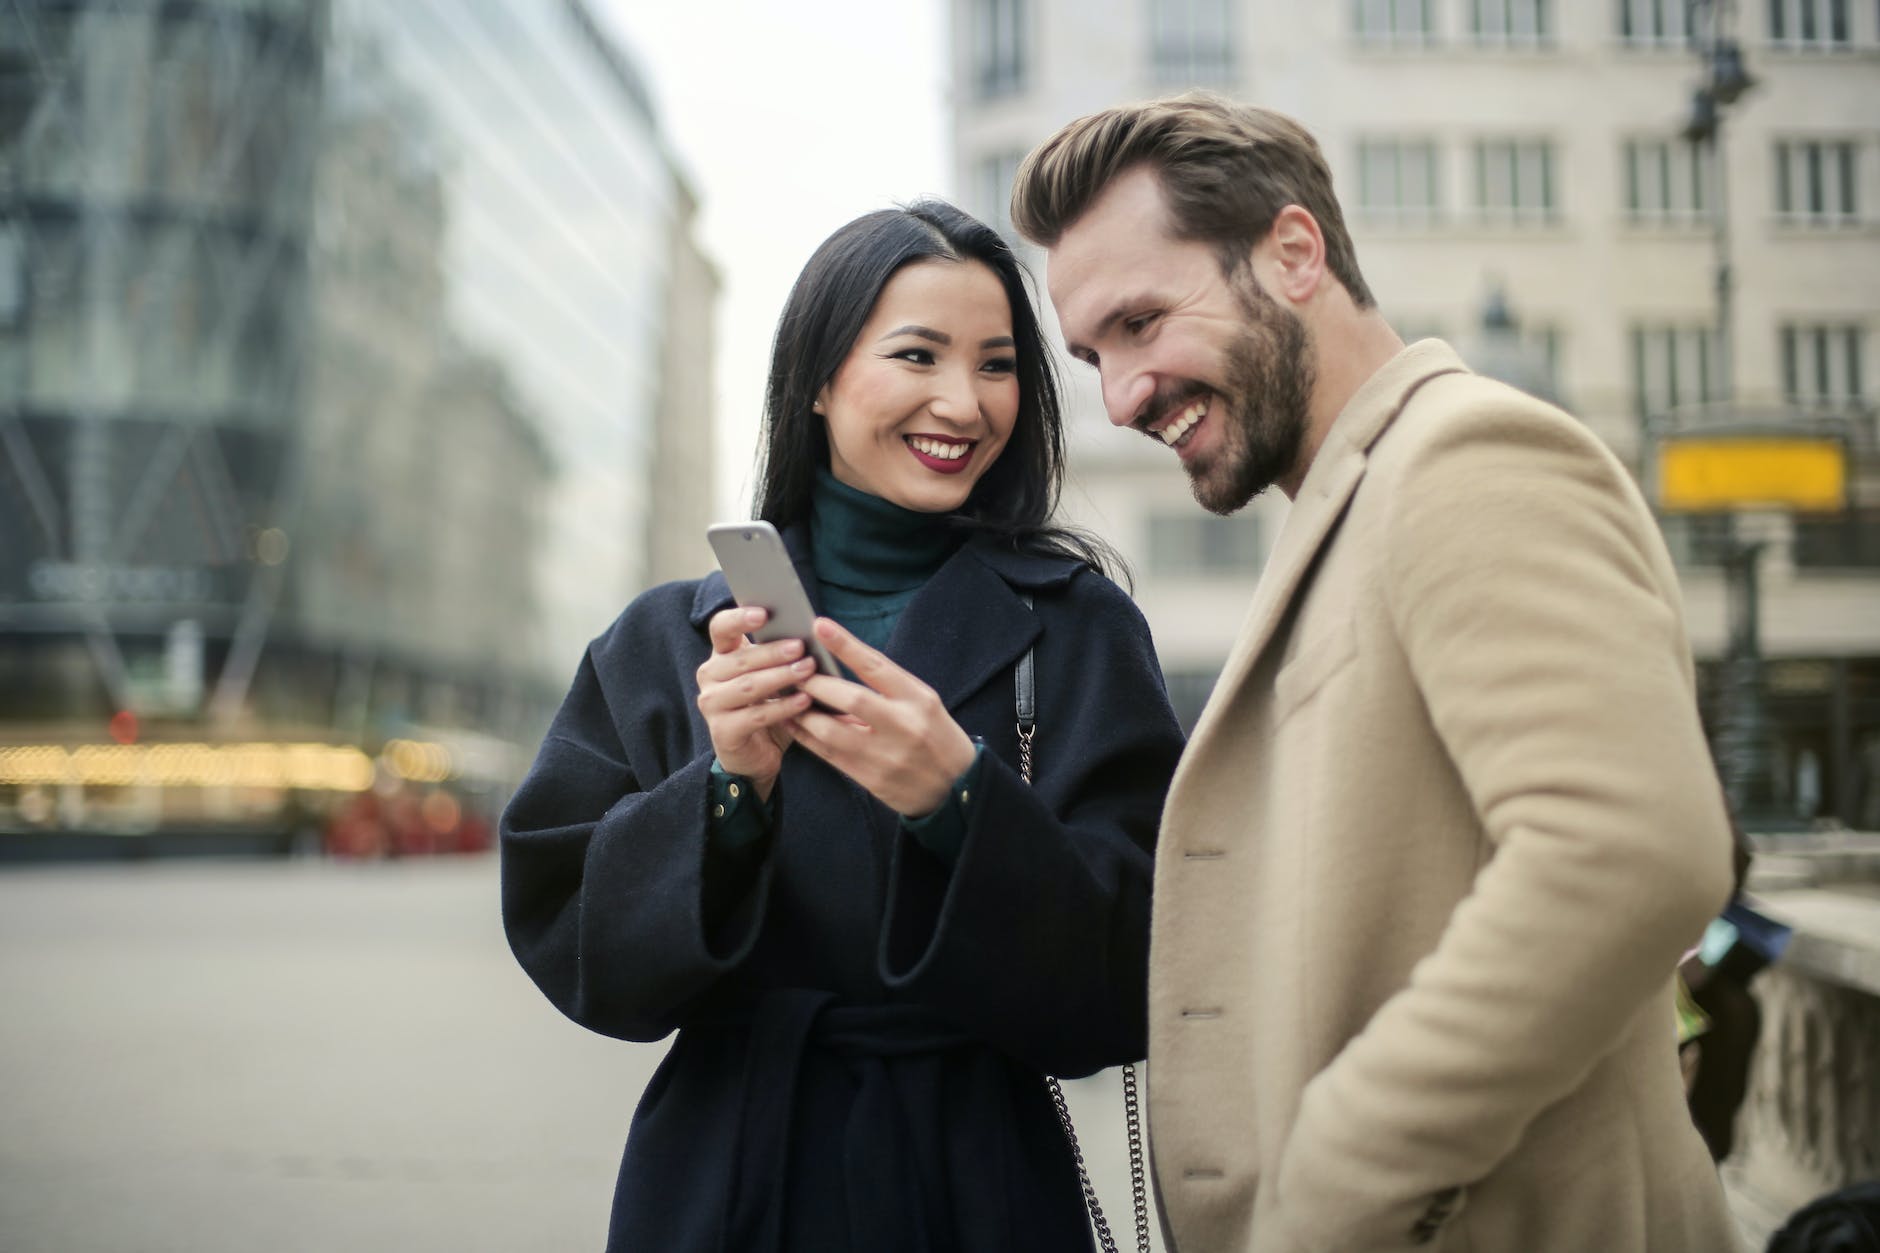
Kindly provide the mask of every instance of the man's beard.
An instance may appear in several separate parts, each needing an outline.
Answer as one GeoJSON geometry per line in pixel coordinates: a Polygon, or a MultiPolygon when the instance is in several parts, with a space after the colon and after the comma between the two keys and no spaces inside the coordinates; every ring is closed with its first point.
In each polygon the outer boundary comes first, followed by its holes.
{"type": "Polygon", "coordinates": [[[1247,266],[1228,278],[1246,318],[1243,332],[1223,353],[1223,375],[1227,390],[1221,446],[1212,455],[1196,458],[1187,465],[1194,497],[1203,508],[1220,515],[1232,514],[1298,467],[1308,429],[1308,406],[1315,379],[1310,334],[1301,319],[1266,293],[1247,266]]]}

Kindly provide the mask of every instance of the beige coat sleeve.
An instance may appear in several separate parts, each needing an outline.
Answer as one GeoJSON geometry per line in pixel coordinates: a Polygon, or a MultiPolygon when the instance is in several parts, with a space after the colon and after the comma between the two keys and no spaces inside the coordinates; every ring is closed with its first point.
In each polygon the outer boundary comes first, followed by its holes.
{"type": "MultiPolygon", "coordinates": [[[[1390,496],[1384,588],[1390,619],[1444,748],[1457,767],[1495,852],[1410,980],[1307,1086],[1275,1179],[1279,1214],[1301,1250],[1396,1249],[1431,1196],[1491,1174],[1539,1112],[1575,1088],[1655,993],[1730,891],[1730,838],[1692,689],[1677,593],[1653,523],[1623,470],[1582,429],[1552,413],[1525,412],[1495,394],[1384,440],[1370,469],[1390,496]]],[[[1439,379],[1430,403],[1455,403],[1439,379]]]]}

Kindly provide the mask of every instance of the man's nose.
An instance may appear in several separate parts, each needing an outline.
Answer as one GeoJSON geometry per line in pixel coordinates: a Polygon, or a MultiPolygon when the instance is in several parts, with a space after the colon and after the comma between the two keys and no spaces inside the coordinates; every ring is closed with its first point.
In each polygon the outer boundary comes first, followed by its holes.
{"type": "Polygon", "coordinates": [[[1153,379],[1145,372],[1116,370],[1115,374],[1100,368],[1103,396],[1109,421],[1116,427],[1130,426],[1154,393],[1153,379]]]}

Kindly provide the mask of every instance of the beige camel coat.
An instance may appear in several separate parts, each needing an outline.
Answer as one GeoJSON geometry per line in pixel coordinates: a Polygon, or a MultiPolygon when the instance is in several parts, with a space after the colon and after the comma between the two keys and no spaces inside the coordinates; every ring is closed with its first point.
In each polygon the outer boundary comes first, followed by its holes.
{"type": "Polygon", "coordinates": [[[1331,427],[1277,543],[1240,636],[1176,775],[1159,842],[1152,947],[1149,1106],[1155,1175],[1168,1233],[1179,1253],[1372,1253],[1419,1248],[1471,1253],[1723,1253],[1738,1246],[1714,1169],[1686,1113],[1675,1049],[1671,972],[1731,889],[1731,841],[1694,701],[1692,668],[1672,565],[1634,482],[1598,440],[1569,415],[1467,370],[1447,345],[1427,340],[1402,351],[1364,385],[1331,427]]]}

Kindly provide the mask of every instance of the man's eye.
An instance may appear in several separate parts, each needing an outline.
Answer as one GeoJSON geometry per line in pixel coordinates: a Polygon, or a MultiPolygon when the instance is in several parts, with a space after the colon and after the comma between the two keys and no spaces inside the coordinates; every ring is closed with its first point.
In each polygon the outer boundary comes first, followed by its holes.
{"type": "Polygon", "coordinates": [[[1152,313],[1139,315],[1126,320],[1125,326],[1130,334],[1141,334],[1154,320],[1156,315],[1152,313]]]}

